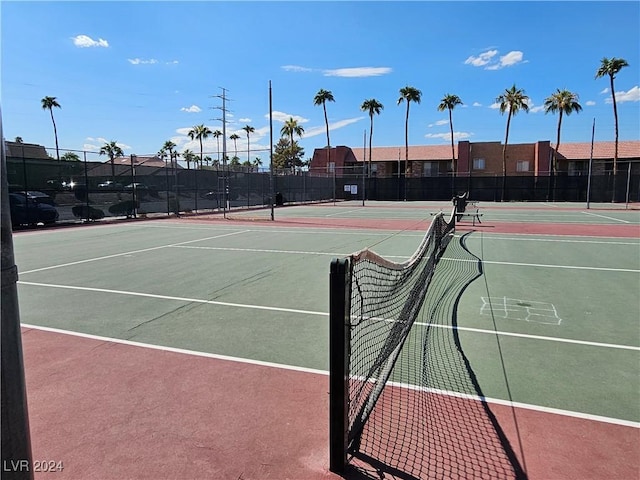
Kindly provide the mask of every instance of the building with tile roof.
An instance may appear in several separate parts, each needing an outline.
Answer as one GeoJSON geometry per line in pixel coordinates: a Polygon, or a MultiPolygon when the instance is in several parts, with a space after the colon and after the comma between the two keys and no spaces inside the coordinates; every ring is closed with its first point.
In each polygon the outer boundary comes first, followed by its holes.
{"type": "MultiPolygon", "coordinates": [[[[390,177],[404,176],[409,177],[432,177],[453,175],[451,145],[409,145],[408,164],[405,159],[405,146],[373,147],[369,159],[369,149],[364,147],[354,148],[346,146],[332,147],[328,164],[327,147],[315,149],[309,168],[311,172],[322,175],[331,174],[335,171],[337,176],[361,173],[364,169],[371,172],[371,176],[390,177]]],[[[593,175],[600,175],[612,172],[615,142],[594,142],[592,155],[590,142],[561,144],[557,154],[557,172],[561,175],[587,175],[591,156],[593,159],[593,175]]],[[[502,175],[502,160],[503,144],[499,142],[477,142],[461,141],[454,145],[456,176],[489,176],[502,175]]],[[[553,155],[555,151],[553,144],[547,140],[533,143],[507,145],[507,176],[549,176],[553,155]]],[[[618,147],[618,170],[626,170],[630,164],[633,173],[640,173],[640,141],[620,141],[618,147]]]]}

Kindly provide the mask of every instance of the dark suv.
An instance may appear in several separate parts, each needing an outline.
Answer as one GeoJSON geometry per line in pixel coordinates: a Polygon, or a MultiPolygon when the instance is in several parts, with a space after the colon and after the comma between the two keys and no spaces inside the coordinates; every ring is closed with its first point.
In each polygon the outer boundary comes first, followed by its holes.
{"type": "Polygon", "coordinates": [[[14,193],[10,193],[9,195],[12,226],[15,227],[21,225],[35,225],[39,223],[48,224],[53,224],[58,220],[59,216],[57,209],[53,206],[47,203],[42,203],[37,201],[33,198],[24,194],[14,193]]]}

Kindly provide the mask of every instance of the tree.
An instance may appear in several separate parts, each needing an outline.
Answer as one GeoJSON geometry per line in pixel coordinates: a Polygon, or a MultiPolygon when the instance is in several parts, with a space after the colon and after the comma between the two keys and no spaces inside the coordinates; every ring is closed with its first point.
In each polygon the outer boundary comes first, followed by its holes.
{"type": "Polygon", "coordinates": [[[253,166],[256,167],[257,171],[259,171],[260,165],[261,167],[263,163],[260,158],[261,157],[256,157],[254,161],[252,163],[253,166]]]}
{"type": "Polygon", "coordinates": [[[177,145],[173,142],[169,140],[168,139],[163,145],[159,153],[162,159],[165,157],[167,152],[168,152],[171,165],[173,168],[174,154],[174,150],[177,145]]]}
{"type": "Polygon", "coordinates": [[[246,125],[246,126],[242,128],[246,133],[247,137],[247,162],[250,166],[250,133],[251,133],[255,132],[255,128],[249,125],[246,125]]]}
{"type": "Polygon", "coordinates": [[[408,86],[402,87],[399,92],[400,96],[397,101],[397,104],[400,105],[404,101],[406,101],[407,109],[406,108],[405,129],[405,160],[406,162],[405,167],[407,170],[409,166],[408,163],[409,156],[408,155],[408,130],[409,114],[410,104],[412,101],[418,104],[420,103],[421,99],[422,92],[418,89],[414,87],[408,86]]]}
{"type": "Polygon", "coordinates": [[[286,137],[281,137],[274,147],[274,151],[272,161],[273,168],[278,169],[290,168],[302,165],[302,159],[304,155],[304,148],[300,147],[294,140],[293,146],[286,137]]]}
{"type": "Polygon", "coordinates": [[[78,154],[74,152],[67,152],[62,155],[61,160],[64,161],[68,161],[79,162],[80,158],[78,154]]]}
{"type": "MultiPolygon", "coordinates": [[[[582,106],[578,103],[578,95],[570,91],[557,89],[555,93],[545,99],[544,104],[545,113],[559,113],[557,129],[557,138],[554,151],[552,151],[551,180],[549,184],[549,192],[555,192],[554,183],[557,172],[557,156],[560,144],[561,129],[563,114],[569,115],[574,112],[578,113],[582,110],[582,106]]],[[[549,194],[547,200],[553,200],[551,199],[549,194]]]]}
{"type": "Polygon", "coordinates": [[[41,104],[43,109],[50,111],[52,123],[53,123],[54,133],[56,148],[56,157],[58,161],[60,160],[58,142],[57,130],[53,114],[53,107],[61,108],[60,104],[56,100],[57,97],[46,96],[41,99],[41,104]]]}
{"type": "Polygon", "coordinates": [[[447,94],[441,99],[441,103],[437,107],[438,111],[448,110],[449,115],[449,119],[451,138],[452,167],[453,173],[454,178],[457,173],[457,168],[455,156],[454,141],[454,134],[452,118],[452,112],[454,108],[458,105],[462,105],[463,103],[457,95],[447,94]]]}
{"type": "Polygon", "coordinates": [[[115,181],[115,166],[114,162],[115,158],[124,156],[123,150],[117,145],[117,141],[112,141],[107,143],[100,148],[99,155],[106,155],[110,158],[111,167],[112,181],[116,182],[115,181]]]}
{"type": "Polygon", "coordinates": [[[379,115],[384,108],[383,104],[375,99],[368,99],[363,102],[360,108],[363,112],[364,111],[368,112],[370,119],[369,151],[369,176],[371,175],[372,159],[372,146],[373,124],[373,120],[374,114],[379,115]]]}
{"type": "Polygon", "coordinates": [[[314,105],[317,106],[322,105],[323,109],[326,128],[327,144],[327,166],[331,165],[330,164],[330,151],[331,153],[329,130],[328,120],[326,106],[326,101],[335,102],[332,92],[322,89],[320,89],[317,93],[314,98],[314,105]]]}
{"type": "Polygon", "coordinates": [[[506,89],[501,95],[497,97],[496,101],[499,105],[499,110],[501,114],[508,112],[506,128],[505,140],[502,153],[502,165],[503,177],[501,197],[501,201],[505,201],[506,181],[506,151],[508,140],[511,118],[521,110],[528,112],[529,108],[527,103],[529,98],[522,89],[517,89],[515,83],[510,89],[506,89]]]}
{"type": "Polygon", "coordinates": [[[187,165],[187,170],[191,169],[190,168],[190,162],[197,162],[197,157],[191,150],[187,149],[185,149],[182,153],[183,159],[186,161],[187,165]]]}
{"type": "Polygon", "coordinates": [[[215,130],[212,134],[213,137],[216,138],[217,144],[217,165],[221,164],[220,163],[220,142],[219,137],[220,137],[224,134],[219,130],[215,130]]]}
{"type": "Polygon", "coordinates": [[[613,201],[615,201],[615,188],[617,171],[618,149],[618,134],[619,130],[617,108],[614,84],[615,77],[621,69],[628,66],[628,64],[626,60],[619,58],[613,57],[609,59],[605,57],[601,60],[601,64],[596,73],[595,78],[600,78],[605,76],[609,76],[613,107],[615,124],[615,141],[613,165],[613,201]]]}
{"type": "Polygon", "coordinates": [[[235,154],[235,158],[237,158],[237,141],[240,137],[238,134],[234,133],[230,135],[229,139],[233,141],[234,143],[235,154]]]}
{"type": "MultiPolygon", "coordinates": [[[[192,140],[196,139],[199,140],[200,148],[200,164],[202,167],[203,159],[203,142],[207,137],[213,133],[210,129],[203,124],[194,126],[188,133],[188,135],[192,140]]],[[[196,170],[197,168],[197,160],[196,162],[196,170]]]]}
{"type": "Polygon", "coordinates": [[[295,172],[296,160],[300,161],[298,153],[295,149],[297,145],[294,141],[294,135],[301,137],[304,133],[304,128],[298,124],[297,120],[292,117],[290,117],[284,124],[280,131],[281,135],[284,136],[289,137],[289,145],[291,149],[289,157],[290,166],[295,172]]]}
{"type": "Polygon", "coordinates": [[[18,136],[16,137],[15,138],[15,143],[19,143],[19,144],[23,143],[23,141],[22,137],[18,136]]]}

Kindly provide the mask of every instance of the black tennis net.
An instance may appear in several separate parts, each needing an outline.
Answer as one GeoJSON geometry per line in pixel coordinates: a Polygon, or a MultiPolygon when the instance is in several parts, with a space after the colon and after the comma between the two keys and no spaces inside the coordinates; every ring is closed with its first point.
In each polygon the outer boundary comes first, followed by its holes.
{"type": "Polygon", "coordinates": [[[442,213],[435,216],[419,247],[410,259],[403,263],[394,263],[368,250],[331,262],[330,437],[330,460],[332,471],[344,470],[349,456],[365,460],[377,470],[406,479],[429,478],[520,478],[524,475],[502,431],[482,398],[482,393],[460,344],[457,329],[457,305],[462,292],[480,273],[480,261],[469,253],[461,240],[454,242],[455,222],[453,214],[447,220],[442,213]],[[454,258],[442,258],[446,249],[454,258]]]}

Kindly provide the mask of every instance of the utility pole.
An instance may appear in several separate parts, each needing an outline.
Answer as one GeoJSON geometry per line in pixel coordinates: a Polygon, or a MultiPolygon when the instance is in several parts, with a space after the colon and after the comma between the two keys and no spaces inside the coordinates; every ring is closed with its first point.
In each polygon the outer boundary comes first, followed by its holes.
{"type": "Polygon", "coordinates": [[[0,331],[1,339],[0,351],[1,355],[1,453],[3,469],[2,479],[33,480],[32,458],[22,346],[17,288],[18,272],[15,263],[12,236],[4,139],[2,132],[2,122],[0,113],[0,180],[1,210],[0,214],[1,230],[1,292],[0,313],[1,325],[0,331]]]}
{"type": "Polygon", "coordinates": [[[214,97],[222,99],[222,107],[213,107],[222,110],[222,118],[217,118],[214,120],[222,121],[223,145],[223,171],[224,175],[223,202],[223,215],[226,219],[226,213],[229,208],[230,210],[229,197],[229,171],[227,163],[227,154],[226,141],[227,137],[226,132],[226,115],[227,111],[226,104],[227,99],[226,94],[227,90],[223,87],[219,87],[222,91],[222,95],[214,95],[214,97]]]}
{"type": "Polygon", "coordinates": [[[271,221],[274,221],[274,207],[275,199],[274,194],[273,163],[273,113],[272,94],[272,90],[271,79],[269,82],[269,119],[270,141],[270,175],[269,179],[270,187],[270,215],[271,221]]]}

